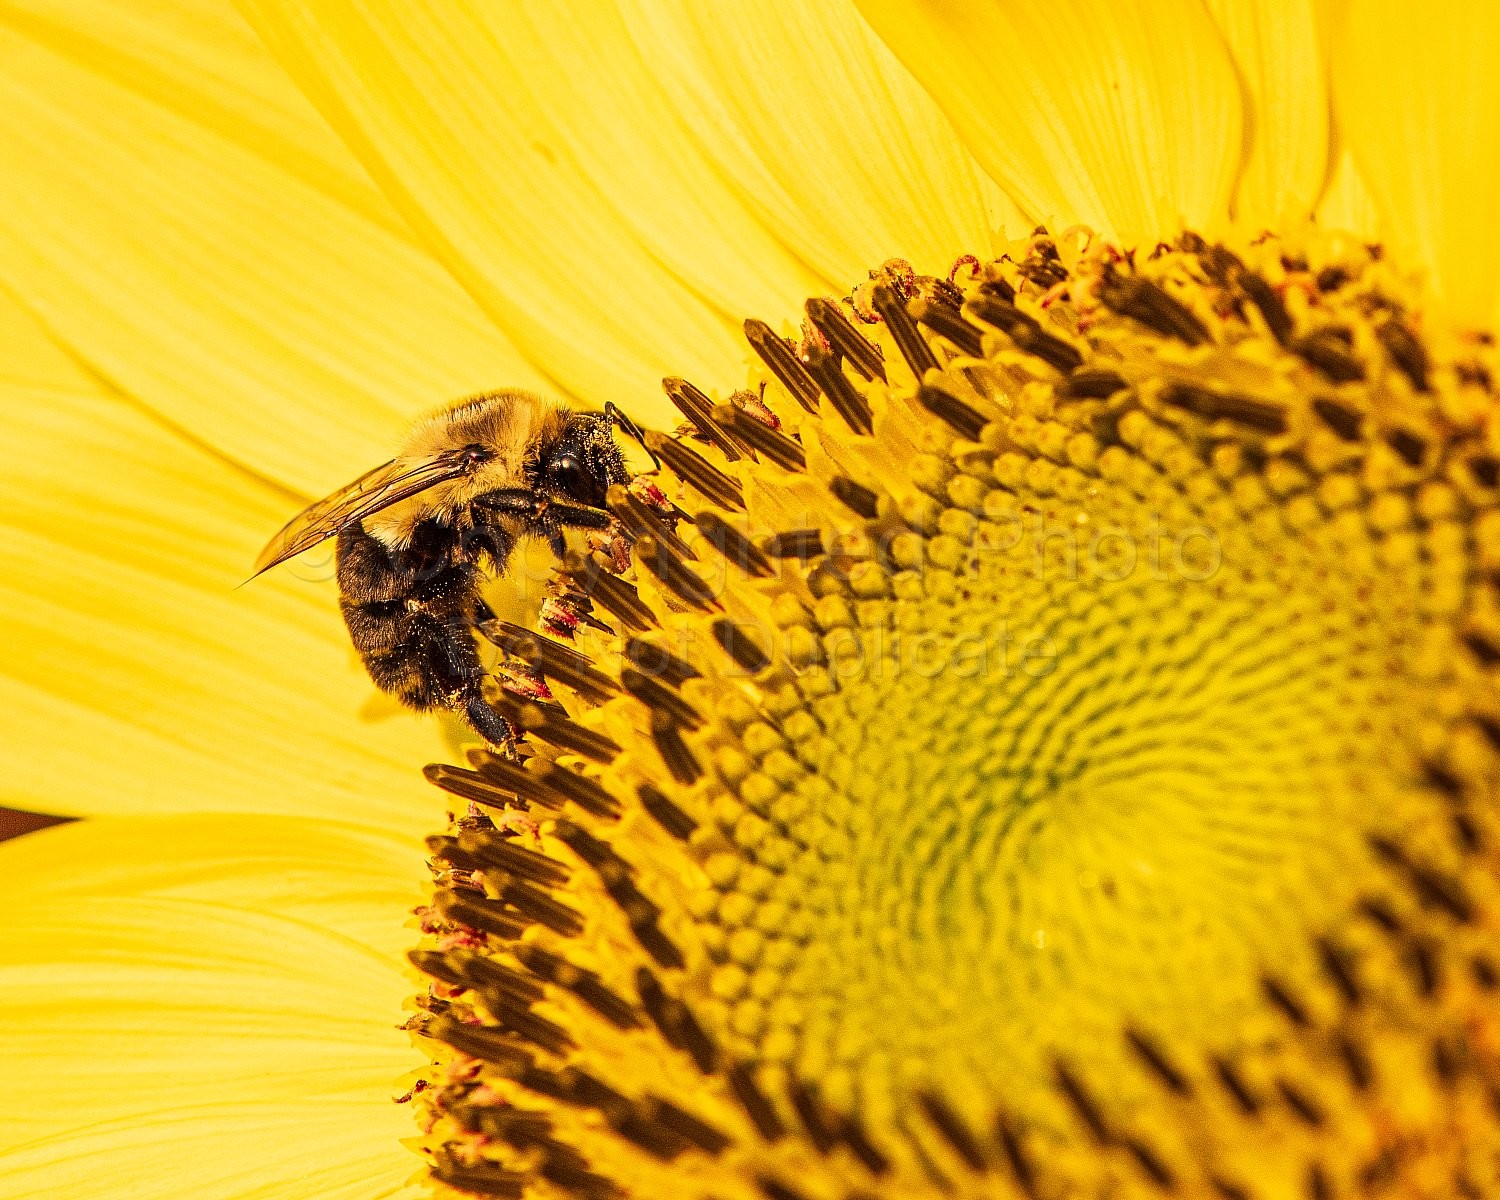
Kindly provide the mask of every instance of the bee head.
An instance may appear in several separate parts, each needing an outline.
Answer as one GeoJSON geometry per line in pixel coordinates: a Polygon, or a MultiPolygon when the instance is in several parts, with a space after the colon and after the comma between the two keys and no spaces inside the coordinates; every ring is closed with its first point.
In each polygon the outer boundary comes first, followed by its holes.
{"type": "Polygon", "coordinates": [[[569,414],[559,438],[549,446],[540,464],[541,486],[549,493],[589,507],[603,508],[609,485],[626,482],[627,475],[623,458],[613,439],[609,418],[602,414],[569,414]]]}

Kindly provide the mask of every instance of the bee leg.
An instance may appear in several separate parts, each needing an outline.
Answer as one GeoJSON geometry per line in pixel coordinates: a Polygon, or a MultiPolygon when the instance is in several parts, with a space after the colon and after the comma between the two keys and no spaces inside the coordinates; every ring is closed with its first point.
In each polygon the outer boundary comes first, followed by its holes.
{"type": "Polygon", "coordinates": [[[516,739],[516,731],[509,721],[494,710],[484,698],[481,687],[476,683],[471,687],[465,687],[463,695],[463,711],[471,727],[481,736],[494,745],[500,747],[507,746],[516,739]]]}
{"type": "Polygon", "coordinates": [[[525,518],[536,519],[549,508],[549,502],[546,496],[530,489],[504,488],[482,494],[473,500],[474,505],[497,513],[525,518]]]}
{"type": "Polygon", "coordinates": [[[609,528],[616,520],[613,514],[603,509],[559,503],[552,503],[547,510],[547,517],[561,527],[568,528],[603,529],[609,528]]]}

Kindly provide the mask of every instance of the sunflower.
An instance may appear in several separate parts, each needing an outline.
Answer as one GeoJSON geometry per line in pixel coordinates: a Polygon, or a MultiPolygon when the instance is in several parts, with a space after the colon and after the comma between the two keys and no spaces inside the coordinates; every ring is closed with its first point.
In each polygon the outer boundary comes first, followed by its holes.
{"type": "Polygon", "coordinates": [[[1500,21],[1477,4],[1437,22],[1402,7],[1180,4],[1134,11],[1081,5],[696,7],[626,4],[606,13],[336,6],[10,7],[0,19],[11,120],[0,224],[6,285],[9,791],[14,806],[93,818],[0,847],[6,861],[7,1194],[764,1196],[1489,1195],[1497,1182],[1493,819],[1500,734],[1493,236],[1500,21]],[[494,701],[526,735],[518,758],[500,757],[370,699],[318,564],[230,591],[286,511],[387,456],[393,424],[434,399],[505,383],[625,405],[661,465],[613,502],[635,545],[626,573],[581,549],[547,569],[541,627],[498,626],[512,682],[494,701]]]}

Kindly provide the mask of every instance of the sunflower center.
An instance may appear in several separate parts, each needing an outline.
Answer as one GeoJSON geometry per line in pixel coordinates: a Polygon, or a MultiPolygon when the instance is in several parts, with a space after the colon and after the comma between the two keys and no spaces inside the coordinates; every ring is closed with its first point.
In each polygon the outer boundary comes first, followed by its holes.
{"type": "Polygon", "coordinates": [[[1369,882],[1360,814],[1404,812],[1424,794],[1416,722],[1426,673],[1439,668],[1422,591],[1443,553],[1393,512],[1341,522],[1283,503],[1262,485],[1263,465],[1206,462],[1172,426],[1138,408],[1115,423],[1116,445],[1103,451],[1086,421],[1032,422],[1026,442],[962,455],[960,468],[920,464],[933,506],[925,533],[902,526],[844,540],[856,554],[839,567],[846,582],[811,609],[824,652],[792,685],[802,704],[734,734],[744,754],[724,773],[742,807],[724,821],[742,856],[718,865],[725,962],[713,980],[734,1028],[847,1104],[878,1105],[932,1077],[967,1081],[989,1105],[1061,1046],[1094,1062],[1121,1057],[1120,1018],[1202,1039],[1265,1008],[1261,979],[1269,964],[1306,972],[1313,949],[1297,937],[1309,908],[1345,909],[1369,882]]]}
{"type": "Polygon", "coordinates": [[[517,762],[479,753],[471,770],[429,767],[432,781],[505,817],[471,813],[432,844],[439,887],[417,964],[437,981],[416,1023],[439,1043],[426,1127],[436,1177],[471,1192],[513,1196],[538,1179],[579,1194],[770,1197],[1130,1195],[1139,1184],[1191,1196],[1351,1195],[1374,1179],[1471,1180],[1459,1148],[1494,1112],[1494,810],[1500,732],[1500,486],[1486,350],[1452,339],[1433,351],[1400,283],[1363,249],[1247,242],[1238,255],[1190,236],[1141,260],[1036,235],[959,287],[889,264],[847,302],[812,300],[800,341],[746,323],[766,386],[717,403],[682,379],[666,385],[688,424],[647,438],[664,469],[609,500],[634,542],[633,571],[600,553],[560,571],[546,637],[503,635],[528,682],[502,700],[532,743],[517,762]]]}

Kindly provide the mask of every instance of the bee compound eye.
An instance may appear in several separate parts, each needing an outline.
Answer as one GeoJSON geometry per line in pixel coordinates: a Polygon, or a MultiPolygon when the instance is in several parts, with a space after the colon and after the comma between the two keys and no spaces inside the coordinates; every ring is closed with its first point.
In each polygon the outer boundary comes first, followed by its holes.
{"type": "Polygon", "coordinates": [[[598,504],[602,498],[600,488],[578,454],[570,450],[559,454],[549,460],[547,470],[548,484],[551,489],[583,504],[598,504]]]}

